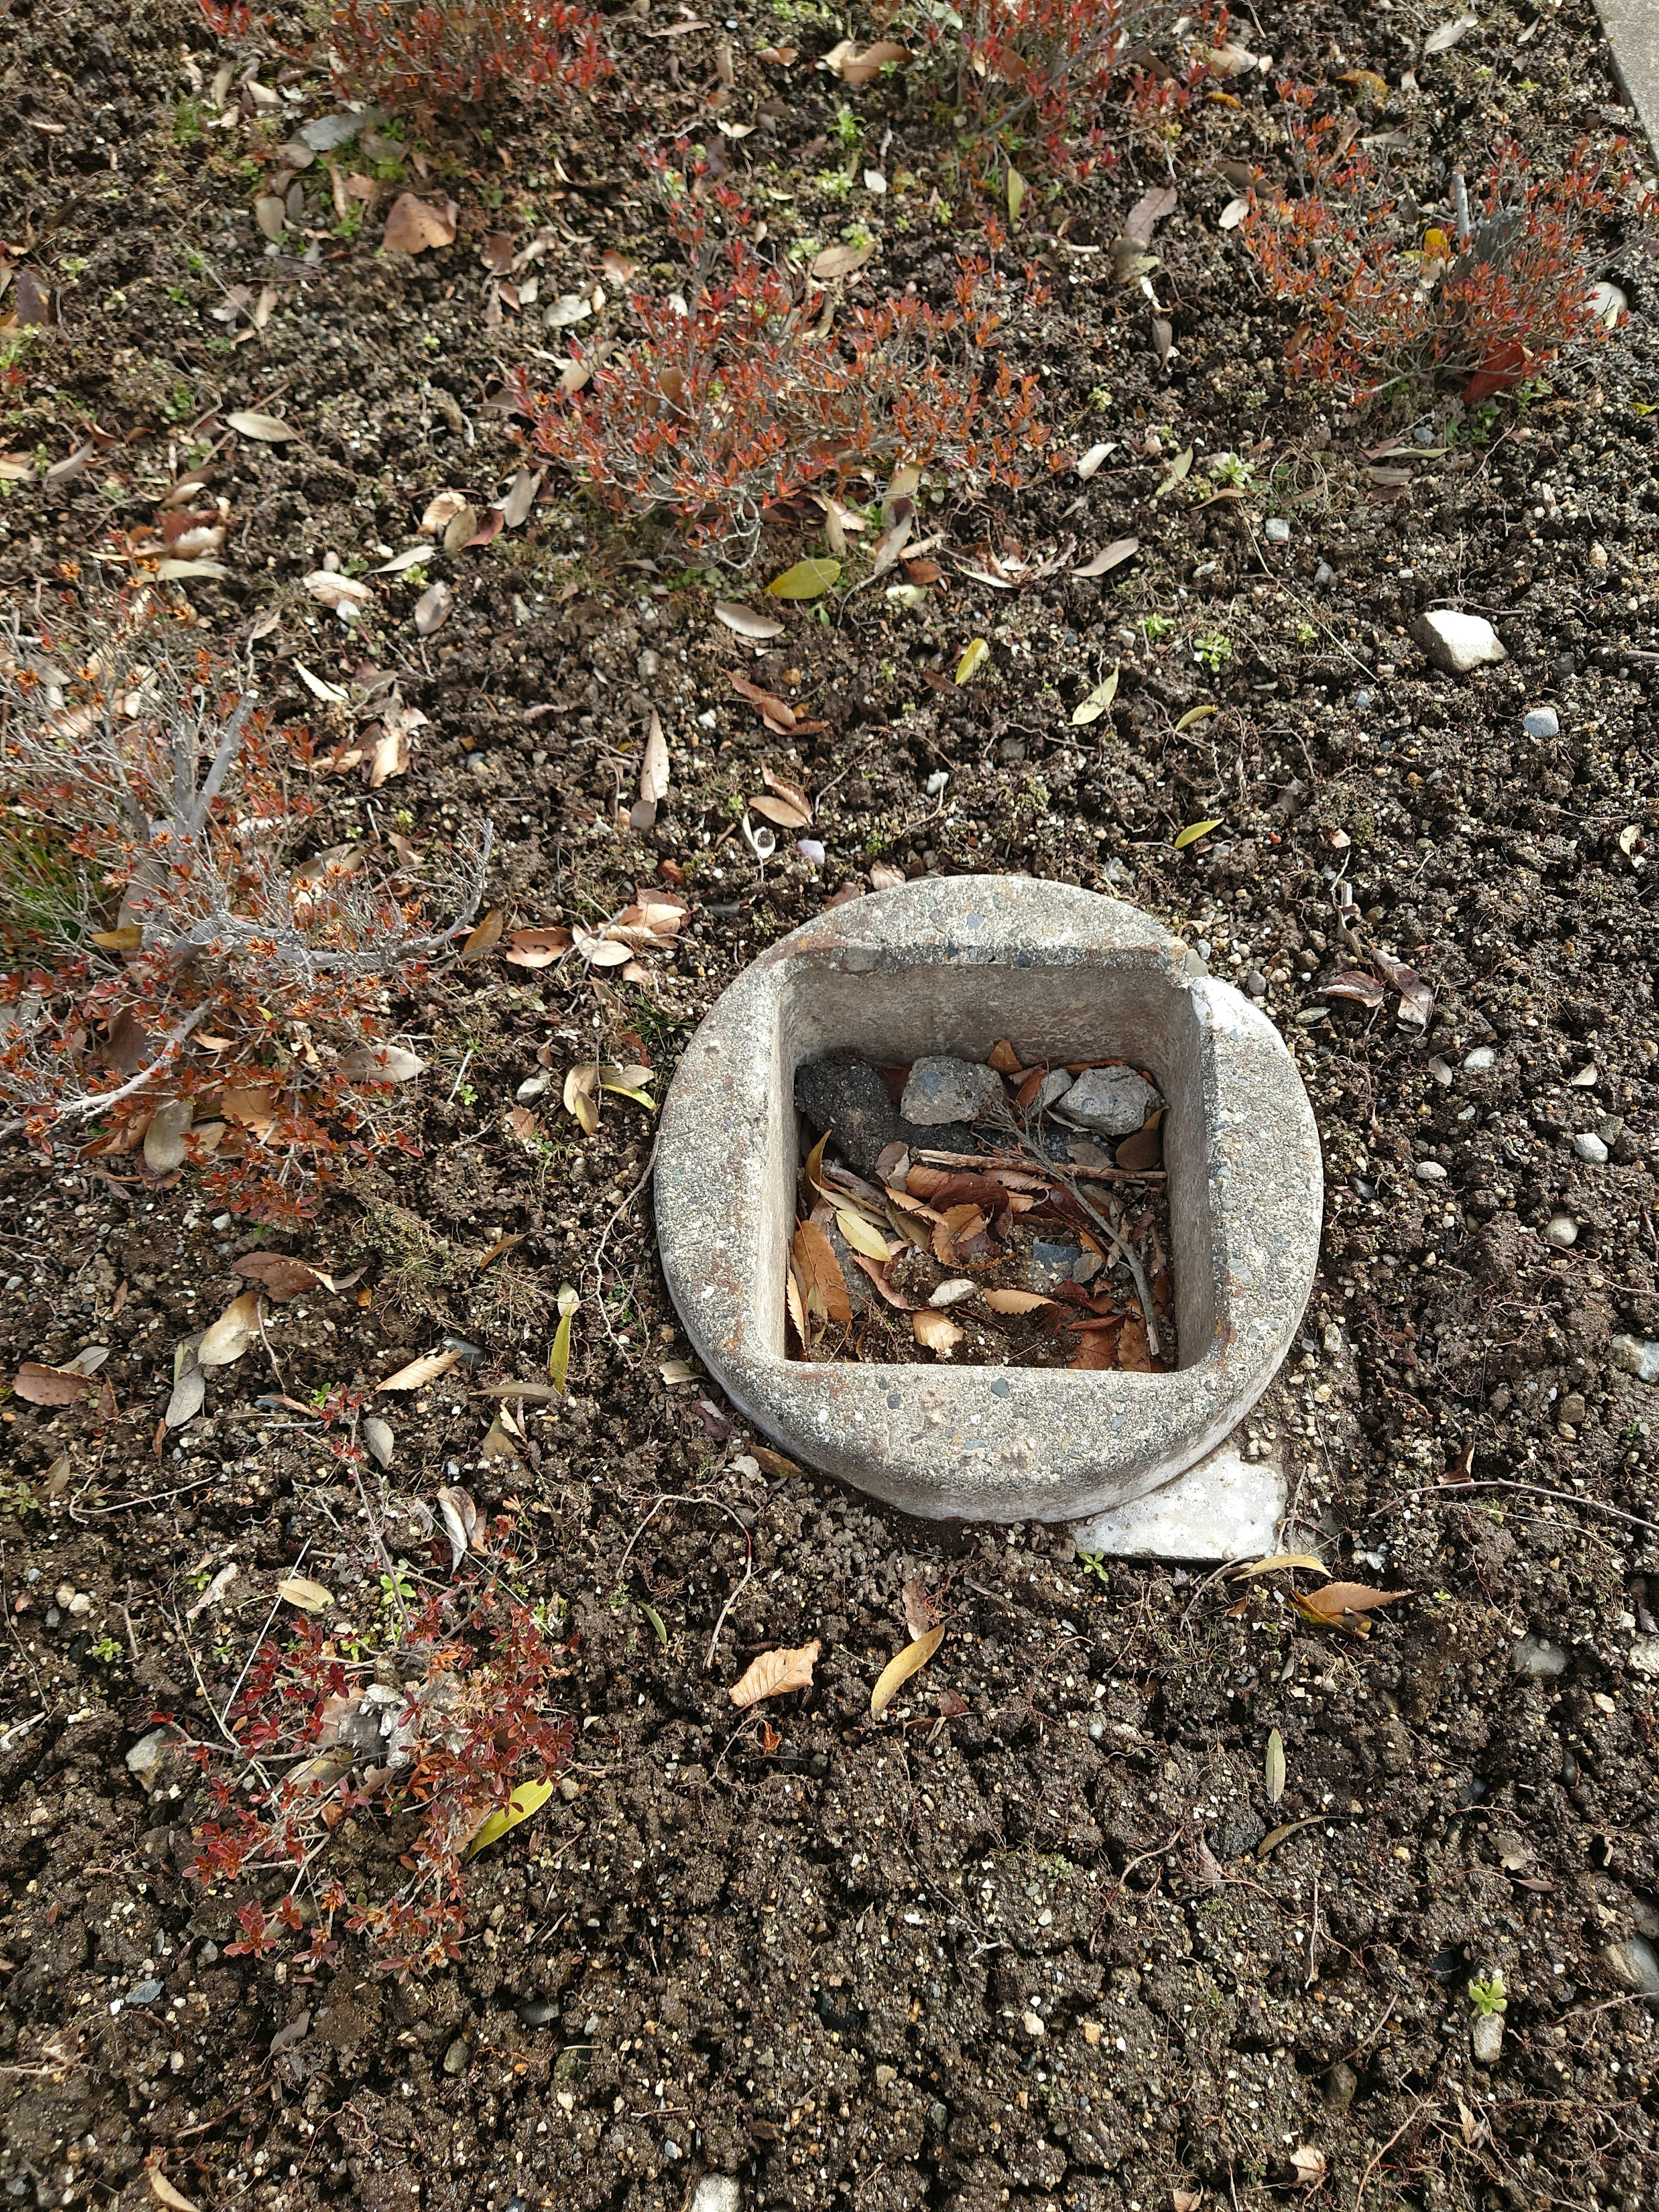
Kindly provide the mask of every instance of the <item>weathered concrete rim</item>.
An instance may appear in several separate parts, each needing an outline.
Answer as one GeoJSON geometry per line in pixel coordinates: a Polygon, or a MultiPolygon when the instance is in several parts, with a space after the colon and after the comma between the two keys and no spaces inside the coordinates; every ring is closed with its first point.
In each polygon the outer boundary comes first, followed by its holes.
{"type": "Polygon", "coordinates": [[[1596,0],[1598,14],[1613,54],[1616,75],[1638,112],[1647,137],[1650,154],[1659,150],[1659,10],[1651,0],[1596,0]]]}
{"type": "Polygon", "coordinates": [[[911,1512],[931,1517],[1065,1521],[1121,1506],[1184,1471],[1224,1439],[1269,1382],[1302,1316],[1317,1254],[1323,1191],[1316,1129],[1296,1066],[1273,1024],[1231,986],[1191,972],[1187,948],[1138,910],[1070,886],[1027,878],[972,877],[921,880],[824,914],[769,949],[727,989],[685,1052],[664,1106],[655,1182],[659,1244],[671,1295],[697,1352],[742,1412],[790,1454],[911,1512]],[[879,1000],[890,1008],[932,995],[953,1006],[939,1049],[975,1018],[993,1021],[992,1034],[963,1042],[982,1051],[1023,1005],[1045,1004],[1075,1033],[1085,1009],[1126,1000],[1161,1037],[1191,1224],[1176,1275],[1180,1296],[1205,1325],[1194,1342],[1183,1310],[1183,1368],[1172,1376],[806,1364],[784,1357],[783,1258],[793,1178],[793,1066],[879,1000]]]}

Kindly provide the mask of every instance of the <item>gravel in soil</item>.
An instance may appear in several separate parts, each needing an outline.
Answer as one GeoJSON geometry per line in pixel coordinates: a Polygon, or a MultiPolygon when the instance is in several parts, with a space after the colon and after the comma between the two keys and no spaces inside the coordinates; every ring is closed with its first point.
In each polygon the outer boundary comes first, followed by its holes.
{"type": "MultiPolygon", "coordinates": [[[[3,1155],[0,1310],[9,1358],[58,1364],[106,1343],[117,1411],[1,1409],[9,1468],[0,1522],[3,2164],[20,2203],[156,2201],[146,2167],[197,2203],[1117,2210],[1284,2199],[1316,2152],[1328,2201],[1638,2212],[1659,2173],[1655,2143],[1654,357],[1642,289],[1618,345],[1484,416],[1426,401],[1419,416],[1358,417],[1285,385],[1286,333],[1217,218],[1235,188],[1218,166],[1285,159],[1266,75],[1190,116],[1158,253],[1171,352],[1098,254],[1165,158],[1131,135],[1123,166],[1030,216],[1011,280],[1011,342],[1068,437],[1119,447],[1012,498],[928,489],[928,526],[1024,587],[797,611],[759,652],[718,623],[736,591],[663,527],[618,536],[550,480],[523,531],[378,580],[352,630],[304,591],[329,553],[372,567],[410,538],[428,499],[451,487],[486,501],[522,457],[490,399],[501,370],[546,341],[504,304],[478,244],[489,231],[538,241],[544,300],[597,282],[602,251],[665,258],[630,149],[646,133],[703,127],[726,41],[757,124],[732,157],[793,198],[774,203],[781,238],[836,236],[851,210],[883,244],[859,282],[940,295],[981,224],[945,177],[927,105],[881,82],[854,101],[810,62],[839,33],[798,15],[787,91],[752,57],[781,25],[612,20],[628,91],[433,150],[462,210],[457,244],[418,260],[356,234],[299,180],[319,262],[268,253],[252,210],[292,118],[207,111],[220,50],[173,1],[99,15],[13,1],[3,222],[51,286],[58,323],[9,355],[7,450],[71,465],[0,483],[0,584],[94,599],[196,459],[229,504],[224,579],[189,586],[200,635],[251,655],[264,702],[342,741],[355,685],[391,670],[428,720],[392,797],[326,784],[337,837],[390,810],[411,834],[500,833],[495,902],[526,926],[613,914],[662,864],[679,871],[691,917],[646,983],[455,966],[401,1010],[430,1065],[408,1129],[420,1156],[363,1172],[325,1199],[307,1255],[368,1264],[362,1289],[283,1308],[176,1437],[157,1426],[175,1344],[246,1285],[231,1264],[262,1240],[171,1191],[11,1149],[3,1155]],[[1407,1589],[1363,1638],[1311,1629],[1283,1595],[1158,1564],[1076,1558],[1060,1531],[909,1525],[835,1487],[778,1470],[680,1354],[643,1214],[647,1111],[608,1099],[596,1134],[542,1100],[527,1139],[508,1117],[537,1068],[599,1044],[661,1072],[743,962],[872,867],[1041,872],[1134,899],[1281,1024],[1315,1099],[1328,1156],[1322,1270],[1301,1338],[1244,1448],[1283,1457],[1288,1548],[1407,1589]],[[130,1755],[162,1711],[204,1731],[302,1555],[360,1630],[381,1593],[371,1518],[419,1571],[440,1484],[510,1515],[536,1597],[561,1621],[577,1747],[555,1797],[465,1879],[469,1935],[455,1965],[401,1983],[349,1941],[330,1967],[237,1954],[235,1901],[185,1874],[204,1809],[188,1757],[130,1755]],[[308,1411],[343,1383],[366,1392],[447,1334],[477,1347],[388,1419],[397,1431],[363,1498],[308,1411]],[[476,1383],[540,1370],[568,1279],[580,1287],[569,1391],[485,1458],[476,1383]],[[765,765],[811,790],[818,862],[782,842],[763,872],[732,831],[765,765]],[[1319,994],[1372,946],[1432,986],[1427,1030],[1319,994]],[[1508,650],[1465,678],[1423,656],[1409,632],[1439,599],[1486,612],[1508,650]],[[907,1638],[902,1589],[920,1577],[948,1623],[931,1662],[878,1723],[869,1686],[907,1638]],[[725,1691],[759,1650],[822,1639],[811,1692],[733,1713],[725,1691]],[[1172,454],[1248,465],[1243,497],[1155,499],[1172,454]],[[669,732],[672,781],[653,824],[629,819],[649,714],[669,732]],[[869,147],[891,127],[884,196],[829,150],[844,106],[869,147]],[[732,669],[826,726],[793,740],[733,702],[732,669]],[[225,437],[224,412],[260,405],[304,428],[280,445],[225,437]],[[1367,452],[1386,430],[1422,444],[1403,483],[1371,480],[1367,452]],[[1098,580],[1044,566],[1067,542],[1139,556],[1098,580]],[[454,604],[420,637],[410,612],[434,575],[454,604]],[[950,673],[974,636],[992,650],[971,684],[950,673]],[[1111,670],[1113,710],[1070,717],[1111,670]],[[1268,1805],[1264,1761],[1279,1731],[1285,1783],[1268,1805]]],[[[1426,207],[1500,132],[1555,155],[1631,122],[1589,9],[1506,9],[1431,58],[1431,11],[1263,13],[1275,64],[1400,135],[1402,173],[1426,207]]],[[[769,530],[757,575],[804,550],[805,523],[769,530]]]]}

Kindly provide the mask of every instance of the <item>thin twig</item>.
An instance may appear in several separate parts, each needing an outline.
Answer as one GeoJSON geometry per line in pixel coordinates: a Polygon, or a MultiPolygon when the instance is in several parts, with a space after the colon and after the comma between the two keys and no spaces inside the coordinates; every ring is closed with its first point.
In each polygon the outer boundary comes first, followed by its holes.
{"type": "Polygon", "coordinates": [[[1469,1491],[1495,1489],[1538,1495],[1572,1505],[1586,1507],[1659,1535],[1659,1525],[1595,1499],[1527,1483],[1492,1478],[1472,1480],[1453,1485],[1439,1484],[1419,1486],[1396,1494],[1396,1498],[1366,1517],[1372,1521],[1392,1510],[1402,1499],[1432,1495],[1444,1502],[1454,1502],[1458,1496],[1469,1491]]]}
{"type": "MultiPolygon", "coordinates": [[[[911,1160],[921,1164],[946,1165],[984,1171],[997,1167],[1030,1171],[1030,1154],[964,1154],[927,1149],[911,1152],[911,1160]]],[[[1167,1170],[1156,1170],[1144,1171],[1072,1163],[1067,1171],[1081,1178],[1100,1182],[1123,1182],[1162,1186],[1167,1182],[1167,1170]]],[[[1044,1161],[1045,1170],[1054,1164],[1044,1161]]]]}
{"type": "Polygon", "coordinates": [[[1370,2160],[1360,2179],[1354,2199],[1355,2212],[1358,2211],[1365,2190],[1372,2174],[1382,2160],[1405,2134],[1425,2106],[1434,2100],[1425,2094],[1419,2099],[1407,2118],[1370,2160]]]}
{"type": "MultiPolygon", "coordinates": [[[[181,1045],[210,1011],[205,1004],[198,1007],[169,1033],[155,1059],[118,1088],[69,1103],[56,1109],[55,1120],[77,1119],[84,1115],[100,1112],[143,1090],[146,1084],[168,1063],[181,1045]]],[[[27,1123],[21,1119],[0,1126],[0,1140],[21,1132],[27,1123]]]]}
{"type": "MultiPolygon", "coordinates": [[[[280,1588],[264,1624],[255,1639],[242,1668],[221,1713],[216,1716],[222,1732],[228,1734],[228,1717],[260,1645],[267,1634],[283,1601],[280,1588]]],[[[310,1547],[310,1539],[307,1538],[289,1574],[296,1574],[310,1547]]]]}
{"type": "Polygon", "coordinates": [[[625,1549],[616,1572],[616,1583],[619,1588],[629,1560],[635,1546],[660,1508],[667,1503],[681,1503],[691,1505],[714,1505],[733,1519],[744,1536],[747,1554],[744,1577],[728,1597],[716,1621],[704,1669],[711,1669],[720,1633],[728,1613],[753,1577],[752,1534],[733,1508],[716,1498],[672,1493],[659,1496],[638,1526],[625,1549]]]}

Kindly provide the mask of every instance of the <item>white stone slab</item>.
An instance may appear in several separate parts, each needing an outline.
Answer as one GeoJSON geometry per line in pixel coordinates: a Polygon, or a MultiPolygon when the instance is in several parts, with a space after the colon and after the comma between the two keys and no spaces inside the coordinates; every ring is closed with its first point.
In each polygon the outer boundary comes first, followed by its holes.
{"type": "Polygon", "coordinates": [[[1286,1502],[1283,1468],[1273,1459],[1247,1462],[1230,1438],[1188,1471],[1155,1492],[1071,1526],[1079,1552],[1119,1557],[1149,1558],[1202,1563],[1261,1558],[1273,1553],[1286,1502]]]}

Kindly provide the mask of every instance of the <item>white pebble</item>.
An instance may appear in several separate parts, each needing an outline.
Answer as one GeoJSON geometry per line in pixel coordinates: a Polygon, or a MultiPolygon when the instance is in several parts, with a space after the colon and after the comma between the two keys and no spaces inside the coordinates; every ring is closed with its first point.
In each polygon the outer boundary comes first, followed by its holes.
{"type": "Polygon", "coordinates": [[[1444,1166],[1437,1161],[1426,1159],[1417,1164],[1416,1175],[1419,1180],[1426,1182],[1437,1182],[1446,1179],[1447,1170],[1444,1166]]]}
{"type": "Polygon", "coordinates": [[[1563,1250],[1570,1249],[1576,1243],[1579,1233],[1577,1224],[1571,1217],[1559,1213],[1550,1220],[1544,1232],[1546,1241],[1556,1249],[1563,1250]]]}
{"type": "Polygon", "coordinates": [[[1576,1133],[1572,1140],[1574,1152],[1579,1160],[1589,1164],[1604,1164],[1608,1161],[1608,1148],[1600,1137],[1590,1132],[1576,1133]]]}

